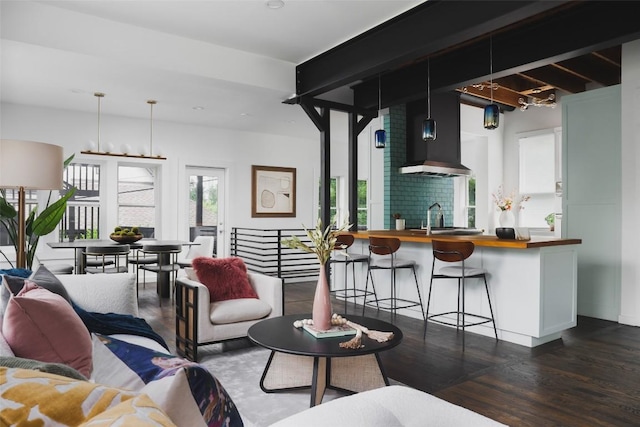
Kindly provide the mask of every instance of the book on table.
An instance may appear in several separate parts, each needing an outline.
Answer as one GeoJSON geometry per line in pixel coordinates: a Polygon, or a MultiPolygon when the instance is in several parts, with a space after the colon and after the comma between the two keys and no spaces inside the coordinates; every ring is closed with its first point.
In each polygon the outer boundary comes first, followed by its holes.
{"type": "Polygon", "coordinates": [[[348,336],[355,335],[357,331],[350,326],[346,325],[332,325],[331,328],[325,331],[320,331],[316,329],[311,325],[307,325],[303,325],[303,329],[312,335],[317,338],[326,338],[333,337],[348,336]]]}

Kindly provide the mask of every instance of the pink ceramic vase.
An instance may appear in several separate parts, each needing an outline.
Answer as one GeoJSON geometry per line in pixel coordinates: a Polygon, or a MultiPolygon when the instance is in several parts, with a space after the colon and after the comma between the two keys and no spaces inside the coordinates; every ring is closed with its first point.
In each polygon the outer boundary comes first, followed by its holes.
{"type": "Polygon", "coordinates": [[[316,330],[323,331],[330,329],[331,325],[331,319],[332,313],[330,296],[328,280],[326,274],[326,268],[324,264],[321,264],[313,303],[312,314],[313,325],[316,330]]]}

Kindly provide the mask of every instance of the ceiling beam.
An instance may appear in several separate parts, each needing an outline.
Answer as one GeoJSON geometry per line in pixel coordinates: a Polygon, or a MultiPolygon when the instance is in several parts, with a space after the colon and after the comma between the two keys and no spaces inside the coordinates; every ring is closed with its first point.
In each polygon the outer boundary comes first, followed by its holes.
{"type": "MultiPolygon", "coordinates": [[[[640,37],[640,20],[620,18],[637,14],[640,3],[623,1],[525,2],[445,2],[431,0],[384,24],[345,43],[298,66],[297,71],[297,90],[320,94],[340,84],[353,84],[354,105],[366,109],[378,108],[378,75],[381,74],[382,108],[404,103],[426,96],[426,58],[430,57],[432,92],[454,90],[478,81],[489,80],[489,33],[492,33],[494,79],[544,66],[554,62],[563,61],[598,50],[602,50],[640,37]],[[520,9],[505,10],[505,4],[520,5],[520,9]],[[395,27],[403,23],[408,23],[406,28],[395,27]]],[[[550,85],[542,76],[527,73],[528,76],[550,85]]],[[[567,83],[568,92],[580,90],[575,83],[567,83]]]]}
{"type": "Polygon", "coordinates": [[[570,2],[566,1],[487,1],[483,0],[461,1],[429,0],[398,16],[393,18],[366,32],[297,66],[296,71],[296,92],[298,96],[315,96],[343,86],[352,84],[383,72],[401,67],[418,58],[424,58],[449,47],[462,44],[512,23],[531,17],[570,2]]]}

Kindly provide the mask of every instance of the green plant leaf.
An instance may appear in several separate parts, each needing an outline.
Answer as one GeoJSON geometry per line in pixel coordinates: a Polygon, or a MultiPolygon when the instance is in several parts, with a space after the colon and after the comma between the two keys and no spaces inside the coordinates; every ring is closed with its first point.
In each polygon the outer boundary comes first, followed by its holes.
{"type": "Polygon", "coordinates": [[[72,188],[62,197],[49,206],[33,221],[32,234],[39,236],[43,236],[53,231],[62,218],[65,212],[68,199],[72,197],[76,190],[75,188],[72,188]]]}

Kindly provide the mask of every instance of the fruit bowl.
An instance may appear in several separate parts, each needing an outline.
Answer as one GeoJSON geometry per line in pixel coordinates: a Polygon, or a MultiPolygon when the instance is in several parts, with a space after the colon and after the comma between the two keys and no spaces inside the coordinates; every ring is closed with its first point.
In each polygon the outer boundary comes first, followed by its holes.
{"type": "Polygon", "coordinates": [[[128,244],[133,243],[143,238],[143,234],[129,235],[118,235],[110,234],[110,239],[116,242],[124,244],[128,244]]]}

